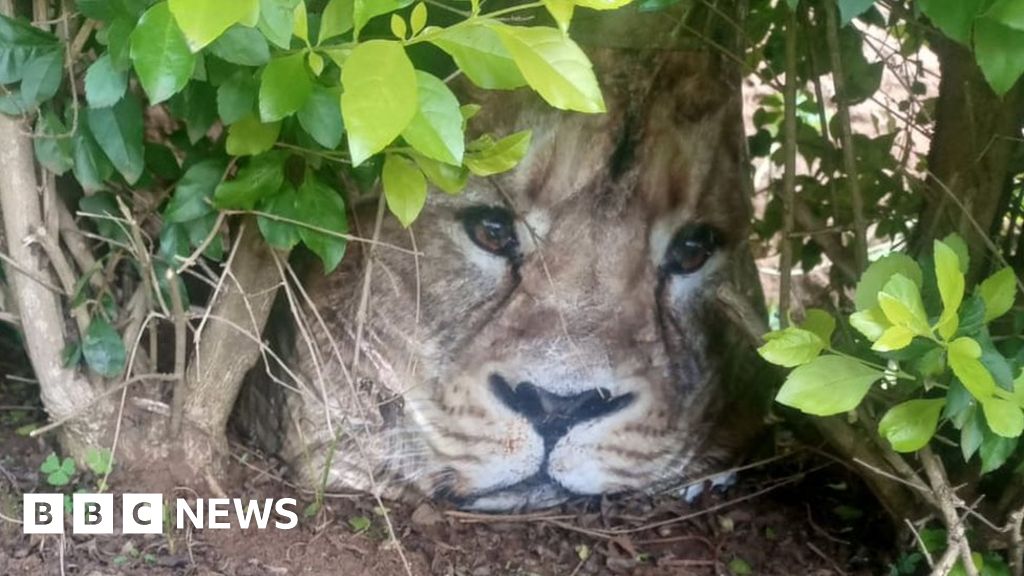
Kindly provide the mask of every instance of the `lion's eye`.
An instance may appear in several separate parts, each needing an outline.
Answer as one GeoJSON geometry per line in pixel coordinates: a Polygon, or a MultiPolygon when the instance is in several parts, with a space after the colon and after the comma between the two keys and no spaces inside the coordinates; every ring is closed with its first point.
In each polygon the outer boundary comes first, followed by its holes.
{"type": "Polygon", "coordinates": [[[462,214],[463,225],[468,235],[476,245],[487,251],[504,257],[513,258],[519,254],[519,244],[515,228],[514,215],[504,208],[492,207],[475,207],[467,210],[462,214]]]}
{"type": "Polygon", "coordinates": [[[720,236],[712,227],[701,224],[686,225],[676,233],[666,253],[663,268],[669,274],[690,274],[699,270],[708,261],[720,244],[720,236]]]}

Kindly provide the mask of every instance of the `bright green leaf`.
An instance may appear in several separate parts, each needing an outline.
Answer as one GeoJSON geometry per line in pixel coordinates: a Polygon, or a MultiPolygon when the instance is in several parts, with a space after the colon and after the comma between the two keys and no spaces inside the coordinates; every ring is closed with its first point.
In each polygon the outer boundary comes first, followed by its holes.
{"type": "Polygon", "coordinates": [[[958,234],[954,232],[949,234],[941,240],[943,243],[955,252],[960,265],[960,271],[966,275],[969,269],[970,259],[969,249],[963,238],[958,234]]]}
{"type": "Polygon", "coordinates": [[[129,184],[134,184],[140,177],[144,168],[143,137],[143,121],[141,105],[133,95],[121,100],[111,108],[87,108],[85,116],[96,142],[129,184]]]}
{"type": "Polygon", "coordinates": [[[328,88],[316,85],[307,101],[297,114],[300,125],[316,142],[325,148],[331,150],[337,148],[341,141],[344,128],[342,122],[339,100],[340,94],[338,88],[328,88]]]}
{"type": "Polygon", "coordinates": [[[849,316],[849,323],[871,341],[875,341],[882,337],[883,333],[892,326],[880,307],[876,306],[859,311],[849,316]]]}
{"type": "Polygon", "coordinates": [[[941,337],[948,340],[956,331],[959,319],[958,312],[964,293],[964,278],[958,256],[954,250],[941,241],[935,240],[934,245],[935,273],[939,291],[943,304],[943,311],[937,324],[937,329],[941,337]]]}
{"type": "Polygon", "coordinates": [[[136,19],[116,18],[106,29],[106,33],[108,46],[107,53],[111,58],[111,62],[114,68],[121,71],[127,71],[131,68],[132,64],[130,56],[130,49],[131,35],[136,25],[136,19]]]}
{"type": "Polygon", "coordinates": [[[908,346],[914,337],[914,333],[909,329],[902,326],[889,326],[872,345],[872,350],[880,352],[886,352],[900,350],[908,346]]]}
{"type": "Polygon", "coordinates": [[[516,63],[496,32],[490,28],[480,25],[466,25],[443,29],[432,35],[430,41],[450,55],[460,70],[476,85],[485,89],[514,89],[527,84],[516,63]]]}
{"type": "Polygon", "coordinates": [[[252,28],[237,25],[230,28],[213,43],[210,47],[211,52],[216,56],[228,62],[245,66],[262,66],[270,60],[270,52],[268,44],[264,36],[259,31],[252,28]]]}
{"type": "Polygon", "coordinates": [[[889,321],[895,325],[905,327],[917,335],[930,336],[931,331],[921,297],[919,286],[902,274],[895,274],[885,285],[882,291],[878,293],[878,304],[889,321]]]}
{"type": "Polygon", "coordinates": [[[342,70],[341,80],[344,91],[341,97],[341,109],[348,137],[349,148],[353,165],[357,166],[392,142],[409,124],[417,110],[417,82],[414,68],[401,44],[394,41],[373,40],[357,45],[348,58],[342,70]]]}
{"type": "Polygon", "coordinates": [[[956,376],[974,397],[982,401],[992,396],[996,389],[996,385],[990,373],[979,360],[981,356],[981,348],[976,341],[967,337],[960,337],[949,344],[947,351],[949,364],[956,376]]]}
{"type": "Polygon", "coordinates": [[[385,160],[381,178],[388,208],[399,220],[404,227],[408,227],[417,217],[425,204],[427,192],[426,180],[423,174],[414,162],[396,154],[387,154],[385,160]]]}
{"type": "Polygon", "coordinates": [[[1016,277],[1012,268],[1005,267],[983,281],[979,287],[978,291],[985,304],[984,322],[986,323],[1001,316],[1011,309],[1016,295],[1016,277]]]}
{"type": "Polygon", "coordinates": [[[985,0],[920,0],[917,4],[921,10],[943,33],[964,45],[969,45],[972,25],[985,0]]]}
{"type": "Polygon", "coordinates": [[[426,4],[423,2],[418,2],[413,9],[410,16],[410,23],[412,35],[417,35],[422,31],[426,24],[428,17],[428,10],[426,4]]]}
{"type": "Polygon", "coordinates": [[[523,76],[529,84],[543,99],[556,108],[589,113],[605,112],[604,102],[590,63],[583,51],[569,38],[556,29],[543,27],[515,27],[493,23],[492,28],[497,32],[507,50],[511,54],[523,76]]]}
{"type": "Polygon", "coordinates": [[[362,29],[368,21],[377,16],[390,13],[407,6],[414,0],[354,0],[353,15],[354,32],[357,37],[362,29]]]}
{"type": "Polygon", "coordinates": [[[910,257],[901,253],[892,253],[871,263],[862,275],[857,285],[854,300],[857,310],[861,311],[876,307],[878,302],[878,294],[894,274],[900,274],[912,280],[919,288],[922,284],[923,274],[918,264],[910,257]]]}
{"type": "Polygon", "coordinates": [[[416,71],[419,105],[416,114],[402,133],[402,137],[418,152],[430,158],[453,165],[461,165],[464,151],[464,137],[462,127],[463,122],[458,100],[448,87],[438,78],[422,71],[416,71]]]}
{"type": "Polygon", "coordinates": [[[412,157],[427,178],[432,184],[448,194],[457,194],[463,190],[468,180],[469,170],[462,166],[454,166],[425,157],[419,154],[413,153],[412,157]]]}
{"type": "Polygon", "coordinates": [[[1017,0],[998,0],[991,6],[985,14],[985,16],[1017,30],[1024,30],[1024,4],[1017,0]]]}
{"type": "Polygon", "coordinates": [[[879,423],[879,434],[886,438],[893,449],[898,452],[913,452],[924,447],[934,435],[937,427],[940,414],[945,403],[945,399],[917,399],[904,402],[893,407],[885,414],[879,423]]]}
{"type": "Polygon", "coordinates": [[[406,40],[407,26],[404,19],[399,14],[392,14],[391,16],[390,25],[391,31],[394,36],[400,40],[406,40]]]}
{"type": "Polygon", "coordinates": [[[770,363],[786,367],[793,367],[803,365],[817,358],[826,345],[817,334],[798,328],[791,327],[782,330],[770,333],[765,336],[766,343],[758,349],[759,354],[770,363]]]}
{"type": "Polygon", "coordinates": [[[574,12],[575,4],[574,0],[543,0],[544,5],[563,33],[567,33],[574,12]]]}
{"type": "Polygon", "coordinates": [[[1024,413],[1018,405],[1011,401],[1000,398],[990,398],[981,402],[986,421],[993,433],[1008,438],[1017,438],[1024,430],[1024,413]]]}
{"type": "Polygon", "coordinates": [[[845,412],[856,408],[870,389],[872,384],[884,376],[881,371],[868,367],[854,359],[835,355],[824,355],[807,364],[795,368],[789,375],[776,397],[776,401],[813,415],[826,416],[845,412]]]}
{"type": "Polygon", "coordinates": [[[615,10],[632,2],[632,0],[575,0],[576,5],[598,10],[615,10]]]}
{"type": "Polygon", "coordinates": [[[528,151],[532,135],[531,131],[527,130],[509,135],[481,150],[474,150],[465,154],[464,159],[465,166],[472,172],[479,176],[487,176],[504,172],[514,168],[528,151]]]}
{"type": "Polygon", "coordinates": [[[254,26],[258,20],[260,9],[260,0],[232,0],[224,2],[211,2],[207,0],[168,0],[169,9],[186,38],[192,52],[197,52],[215,40],[235,23],[243,23],[249,26],[254,26]]]}
{"type": "Polygon", "coordinates": [[[265,68],[262,77],[259,95],[260,118],[265,122],[276,121],[295,113],[304,105],[312,90],[313,83],[305,64],[304,54],[301,52],[273,59],[265,68]]]}
{"type": "Polygon", "coordinates": [[[124,371],[126,356],[126,352],[124,344],[120,336],[111,324],[101,317],[96,316],[92,319],[84,336],[82,346],[83,355],[89,367],[97,373],[106,377],[117,377],[124,371]]]}
{"type": "Polygon", "coordinates": [[[321,16],[320,27],[318,37],[318,42],[321,43],[329,39],[344,34],[353,28],[353,20],[354,0],[330,0],[324,9],[321,16]]]}
{"type": "Polygon", "coordinates": [[[308,17],[305,0],[299,0],[294,9],[293,16],[293,35],[299,38],[309,47],[309,30],[308,17]]]}
{"type": "Polygon", "coordinates": [[[300,242],[299,227],[295,222],[301,221],[296,206],[296,190],[286,183],[278,193],[259,201],[258,210],[261,214],[257,218],[257,224],[264,238],[268,244],[278,249],[289,250],[300,242]]]}
{"type": "Polygon", "coordinates": [[[191,52],[184,36],[177,26],[165,2],[160,2],[145,12],[131,36],[131,58],[137,75],[152,105],[162,102],[181,90],[191,78],[196,59],[195,55],[191,52]]]}
{"type": "Polygon", "coordinates": [[[318,53],[314,51],[309,51],[307,54],[307,61],[310,68],[316,76],[319,76],[323,71],[325,64],[323,57],[318,53]]]}
{"type": "Polygon", "coordinates": [[[270,150],[277,141],[281,126],[280,122],[263,123],[253,114],[233,124],[228,129],[228,135],[226,143],[226,152],[234,156],[256,155],[270,150]]]}

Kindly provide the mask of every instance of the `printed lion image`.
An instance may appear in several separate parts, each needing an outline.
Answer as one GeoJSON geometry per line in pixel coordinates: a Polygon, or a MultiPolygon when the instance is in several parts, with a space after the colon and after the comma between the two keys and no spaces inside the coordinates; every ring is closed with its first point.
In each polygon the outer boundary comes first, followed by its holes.
{"type": "Polygon", "coordinates": [[[537,508],[575,496],[659,489],[729,466],[759,427],[762,386],[757,383],[753,346],[721,301],[725,289],[753,310],[761,310],[760,290],[746,242],[750,217],[743,165],[744,142],[737,92],[708,53],[591,51],[609,112],[593,115],[558,112],[528,92],[488,93],[460,88],[483,108],[467,125],[471,133],[502,136],[525,130],[533,132],[528,156],[513,171],[487,178],[474,178],[458,196],[432,192],[418,221],[408,230],[391,217],[379,218],[380,202],[375,198],[354,207],[350,217],[359,233],[374,242],[352,242],[340,270],[326,277],[317,269],[306,281],[307,301],[297,295],[289,313],[305,320],[295,331],[289,354],[294,371],[280,383],[260,387],[249,399],[251,428],[310,485],[371,491],[390,496],[415,494],[448,500],[461,507],[495,510],[537,508]]]}

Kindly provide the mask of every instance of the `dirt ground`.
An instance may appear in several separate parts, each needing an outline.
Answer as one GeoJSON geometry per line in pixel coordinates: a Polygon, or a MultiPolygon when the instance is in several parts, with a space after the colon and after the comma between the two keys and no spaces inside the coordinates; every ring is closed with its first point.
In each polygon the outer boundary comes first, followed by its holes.
{"type": "MultiPolygon", "coordinates": [[[[301,517],[297,530],[239,530],[171,531],[159,536],[55,536],[25,536],[12,520],[21,519],[21,493],[54,491],[38,468],[54,446],[47,439],[30,439],[17,431],[43,418],[32,384],[14,378],[0,381],[0,515],[0,575],[221,575],[228,576],[453,574],[478,576],[542,574],[807,575],[812,576],[885,574],[897,551],[876,506],[853,474],[811,450],[799,450],[739,472],[738,482],[726,490],[707,490],[690,505],[674,495],[618,497],[575,502],[555,509],[528,514],[499,516],[465,513],[432,503],[386,503],[387,519],[373,498],[366,496],[329,497],[319,513],[301,517]],[[397,544],[388,537],[388,520],[397,536],[397,544]]],[[[227,490],[232,497],[298,497],[300,510],[314,499],[283,484],[273,463],[249,456],[238,459],[236,488],[227,490]]],[[[114,469],[111,491],[163,491],[168,498],[196,496],[186,488],[163,485],[160,472],[114,469]]],[[[91,491],[97,479],[80,473],[64,491],[91,491]]]]}

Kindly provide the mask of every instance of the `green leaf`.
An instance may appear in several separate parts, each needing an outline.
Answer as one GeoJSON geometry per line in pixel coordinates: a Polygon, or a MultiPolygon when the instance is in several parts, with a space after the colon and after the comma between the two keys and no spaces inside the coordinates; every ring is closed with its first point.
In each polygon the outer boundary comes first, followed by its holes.
{"type": "Polygon", "coordinates": [[[976,60],[991,88],[1000,96],[1006,94],[1016,83],[1024,71],[1024,52],[1017,47],[1024,45],[1024,31],[1008,27],[1002,23],[984,15],[974,22],[974,49],[976,60]]]}
{"type": "Polygon", "coordinates": [[[219,116],[224,123],[229,125],[254,114],[259,88],[258,83],[250,71],[239,70],[220,86],[217,91],[217,108],[219,116]]]}
{"type": "Polygon", "coordinates": [[[969,45],[972,25],[985,0],[958,0],[952,2],[948,0],[920,0],[917,4],[925,15],[944,33],[949,37],[965,45],[969,45]]]}
{"type": "Polygon", "coordinates": [[[192,52],[197,52],[215,40],[235,23],[243,23],[248,26],[255,26],[259,18],[260,8],[259,0],[233,0],[226,2],[210,2],[206,0],[168,0],[169,9],[186,38],[192,52]]]}
{"type": "Polygon", "coordinates": [[[458,67],[475,85],[485,89],[514,89],[527,84],[516,63],[496,32],[490,28],[480,25],[465,25],[459,27],[445,28],[430,36],[430,42],[443,50],[451,56],[458,67]]]}
{"type": "Polygon", "coordinates": [[[981,446],[984,436],[983,421],[976,408],[972,407],[970,410],[970,415],[965,421],[961,429],[960,442],[961,451],[965,462],[969,461],[981,446]]]}
{"type": "Polygon", "coordinates": [[[812,332],[818,336],[825,345],[831,342],[832,335],[836,327],[836,322],[832,315],[822,309],[810,308],[805,311],[805,319],[799,328],[812,332]]]}
{"type": "Polygon", "coordinates": [[[113,167],[94,139],[87,122],[83,121],[79,123],[78,129],[72,140],[74,162],[73,171],[75,178],[87,193],[104,187],[104,181],[112,175],[113,167]]]}
{"type": "Polygon", "coordinates": [[[749,563],[740,557],[735,557],[728,564],[729,573],[735,576],[747,576],[755,573],[749,563]]]}
{"type": "Polygon", "coordinates": [[[529,84],[543,99],[556,108],[589,113],[605,112],[604,102],[590,63],[583,51],[569,38],[556,29],[543,27],[515,27],[492,23],[491,28],[497,32],[502,42],[517,64],[520,71],[529,84]]]}
{"type": "Polygon", "coordinates": [[[314,51],[307,51],[307,61],[310,68],[316,76],[320,76],[323,71],[325,64],[323,57],[318,53],[314,51]]]}
{"type": "Polygon", "coordinates": [[[223,176],[226,167],[223,161],[216,159],[207,159],[191,166],[177,184],[173,195],[163,214],[165,222],[176,223],[184,222],[205,216],[213,212],[213,208],[210,202],[216,188],[223,176]]]}
{"type": "Polygon", "coordinates": [[[985,16],[1017,30],[1024,30],[1024,4],[1016,0],[999,0],[992,5],[985,14],[985,16]]]}
{"type": "Polygon", "coordinates": [[[937,427],[940,414],[945,403],[945,399],[916,399],[901,403],[891,408],[883,417],[879,423],[879,434],[886,438],[893,449],[898,452],[913,452],[924,447],[934,435],[937,427]]]}
{"type": "Polygon", "coordinates": [[[318,38],[318,42],[322,43],[326,40],[343,34],[349,31],[353,28],[353,16],[355,0],[330,0],[324,9],[321,18],[318,38]]]}
{"type": "Polygon", "coordinates": [[[979,360],[981,356],[981,348],[975,340],[967,337],[960,337],[949,344],[947,351],[948,360],[951,368],[956,376],[972,395],[980,401],[984,401],[992,396],[996,389],[996,385],[990,373],[979,360]]]}
{"type": "Polygon", "coordinates": [[[410,24],[412,36],[418,35],[426,25],[428,17],[428,10],[426,4],[422,1],[417,3],[411,12],[410,17],[410,24]]]}
{"type": "Polygon", "coordinates": [[[216,56],[228,62],[246,66],[261,66],[270,61],[270,51],[265,37],[256,29],[236,25],[230,28],[210,46],[211,52],[216,56]]]}
{"type": "Polygon", "coordinates": [[[558,25],[563,34],[567,33],[573,15],[575,4],[574,0],[543,0],[544,6],[558,25]]]}
{"type": "Polygon", "coordinates": [[[200,81],[190,83],[185,89],[170,100],[169,107],[174,115],[185,121],[187,135],[191,143],[197,142],[207,134],[217,118],[216,99],[216,91],[209,83],[200,81]]]}
{"type": "Polygon", "coordinates": [[[129,242],[129,235],[123,223],[116,221],[124,218],[119,209],[114,196],[108,192],[98,192],[90,196],[84,196],[79,201],[79,211],[83,216],[91,220],[102,237],[120,242],[129,242]]]}
{"type": "Polygon", "coordinates": [[[131,68],[132,64],[130,56],[130,47],[131,35],[136,25],[136,19],[116,18],[107,28],[107,38],[108,46],[107,55],[110,55],[112,66],[116,69],[122,71],[127,71],[131,68]]]}
{"type": "Polygon", "coordinates": [[[365,532],[371,527],[371,520],[365,516],[356,516],[348,519],[348,524],[357,535],[365,532]]]}
{"type": "Polygon", "coordinates": [[[403,138],[420,153],[429,158],[457,166],[462,164],[465,143],[462,126],[463,121],[458,100],[448,87],[437,77],[421,71],[416,71],[419,105],[416,114],[402,133],[403,138]]]}
{"type": "Polygon", "coordinates": [[[979,287],[978,292],[985,304],[984,322],[986,323],[1003,315],[1011,309],[1016,295],[1016,277],[1012,268],[1005,267],[983,281],[979,287]]]}
{"type": "Polygon", "coordinates": [[[912,341],[914,334],[911,330],[902,326],[889,326],[873,344],[872,349],[879,352],[888,352],[900,350],[907,347],[912,341]]]}
{"type": "MultiPolygon", "coordinates": [[[[315,227],[339,234],[346,234],[348,230],[345,204],[340,194],[317,180],[308,173],[306,179],[295,195],[295,210],[299,220],[315,227]]],[[[344,238],[317,230],[307,226],[299,226],[298,230],[299,236],[306,247],[319,256],[324,264],[324,273],[330,273],[337,267],[345,253],[347,243],[344,238]]]]}
{"type": "Polygon", "coordinates": [[[958,234],[954,232],[947,235],[942,241],[947,246],[955,252],[959,262],[960,270],[963,274],[967,274],[969,269],[970,259],[969,249],[963,238],[958,234]]]}
{"type": "Polygon", "coordinates": [[[112,456],[110,450],[90,448],[86,451],[85,458],[86,465],[90,468],[95,475],[101,476],[110,472],[112,467],[112,456]]]}
{"type": "Polygon", "coordinates": [[[849,320],[851,325],[871,341],[875,341],[882,337],[886,330],[892,326],[879,306],[875,306],[850,315],[849,320]]]}
{"type": "Polygon", "coordinates": [[[598,10],[615,10],[632,2],[632,0],[575,0],[576,5],[598,10]]]}
{"type": "Polygon", "coordinates": [[[931,330],[921,297],[918,284],[901,274],[895,274],[885,285],[882,291],[878,293],[878,303],[886,317],[893,325],[900,326],[908,329],[915,334],[927,337],[931,335],[931,330]]]}
{"type": "Polygon", "coordinates": [[[264,70],[261,82],[259,96],[259,107],[261,120],[268,122],[279,120],[296,112],[303,106],[311,93],[313,84],[305,63],[304,53],[299,53],[276,58],[269,63],[264,70]]]}
{"type": "Polygon", "coordinates": [[[964,279],[959,258],[954,250],[941,241],[934,240],[934,255],[936,279],[939,291],[943,304],[943,311],[937,324],[937,329],[941,337],[946,340],[950,339],[957,330],[959,320],[958,311],[964,295],[964,279]]]}
{"type": "Polygon", "coordinates": [[[875,0],[838,0],[840,12],[840,22],[843,27],[851,22],[854,18],[865,12],[873,6],[875,0]]]}
{"type": "Polygon", "coordinates": [[[111,60],[109,53],[102,56],[89,67],[85,77],[85,89],[87,102],[91,108],[99,108],[112,106],[123,97],[127,88],[128,77],[126,72],[115,69],[111,60]]]}
{"type": "Polygon", "coordinates": [[[64,53],[61,49],[44,53],[30,61],[25,68],[21,84],[21,99],[25,108],[31,108],[52,98],[59,88],[64,76],[64,53]]]}
{"type": "Polygon", "coordinates": [[[152,105],[162,102],[181,90],[188,82],[192,75],[196,60],[195,55],[191,52],[184,36],[177,26],[166,2],[160,2],[145,12],[131,36],[130,47],[131,58],[137,75],[152,105]]]}
{"type": "Polygon", "coordinates": [[[856,408],[870,389],[872,384],[884,376],[881,371],[868,367],[854,359],[835,355],[824,355],[807,364],[795,368],[789,375],[776,397],[776,401],[813,415],[826,416],[845,412],[856,408]]]}
{"type": "Polygon", "coordinates": [[[892,253],[873,262],[862,275],[857,285],[854,300],[857,311],[861,311],[876,307],[878,303],[878,294],[894,274],[900,274],[912,280],[919,288],[922,284],[923,274],[918,264],[910,257],[901,253],[892,253]]]}
{"type": "Polygon", "coordinates": [[[467,152],[464,157],[464,164],[470,171],[479,176],[487,176],[504,172],[514,168],[525,155],[529,148],[532,135],[532,131],[526,130],[505,137],[479,150],[475,149],[467,152]]]}
{"type": "Polygon", "coordinates": [[[8,84],[21,81],[28,63],[48,54],[52,54],[61,50],[59,40],[53,35],[43,31],[22,20],[9,18],[0,14],[0,84],[8,84]]]}
{"type": "Polygon", "coordinates": [[[258,28],[270,42],[283,49],[289,49],[294,28],[294,18],[295,10],[300,0],[261,0],[261,8],[258,28]]]}
{"type": "Polygon", "coordinates": [[[985,474],[1001,467],[1006,462],[1016,449],[1019,439],[1015,438],[1008,438],[993,434],[986,434],[985,438],[982,443],[979,452],[982,462],[981,474],[985,474]]]}
{"type": "Polygon", "coordinates": [[[405,20],[397,14],[392,14],[390,22],[391,31],[394,36],[400,40],[406,40],[407,26],[405,20]]]}
{"type": "Polygon", "coordinates": [[[396,154],[387,154],[385,160],[381,177],[387,204],[389,209],[399,220],[404,227],[408,227],[417,217],[425,204],[427,192],[426,180],[423,174],[414,162],[396,154]]]}
{"type": "Polygon", "coordinates": [[[1018,405],[1010,401],[1000,398],[994,397],[981,401],[981,403],[985,417],[990,429],[997,435],[1008,438],[1017,438],[1024,430],[1024,413],[1018,405]]]}
{"type": "Polygon", "coordinates": [[[278,193],[262,200],[258,207],[258,211],[262,213],[257,217],[257,223],[262,235],[268,244],[278,249],[289,250],[295,247],[300,241],[299,226],[291,221],[298,222],[300,217],[296,208],[296,192],[294,188],[286,183],[278,193]]]}
{"type": "Polygon", "coordinates": [[[412,152],[411,156],[430,182],[432,184],[448,194],[458,194],[465,186],[468,180],[469,170],[462,166],[454,166],[433,160],[412,152]]]}
{"type": "Polygon", "coordinates": [[[228,129],[228,135],[225,146],[228,154],[235,156],[256,155],[270,150],[277,141],[281,127],[281,122],[263,123],[253,114],[233,124],[228,129]]]}
{"type": "Polygon", "coordinates": [[[285,155],[281,153],[271,153],[253,157],[246,166],[241,169],[233,180],[220,183],[216,188],[214,194],[214,206],[223,209],[236,209],[251,210],[256,206],[257,202],[276,193],[284,183],[284,165],[285,155]]]}
{"type": "Polygon", "coordinates": [[[319,144],[329,150],[336,149],[341,141],[344,130],[339,103],[340,93],[337,88],[329,88],[316,85],[305,104],[297,113],[297,117],[302,128],[319,144]]]}
{"type": "Polygon", "coordinates": [[[414,68],[401,44],[394,41],[372,40],[356,46],[343,67],[341,78],[343,89],[341,107],[353,165],[357,166],[390,144],[409,124],[416,112],[417,106],[417,82],[414,68]]]}
{"type": "Polygon", "coordinates": [[[825,344],[818,335],[810,331],[798,328],[790,327],[783,330],[769,333],[765,337],[766,343],[758,349],[759,354],[770,363],[786,367],[793,367],[803,365],[817,358],[824,348],[825,344]]]}
{"type": "Polygon", "coordinates": [[[61,468],[60,458],[55,453],[51,452],[46,458],[40,466],[40,471],[47,474],[60,470],[61,468]]]}
{"type": "Polygon", "coordinates": [[[144,168],[143,137],[143,121],[141,105],[133,95],[122,99],[112,107],[87,109],[85,116],[96,142],[129,184],[134,184],[140,177],[144,168]]]}
{"type": "Polygon", "coordinates": [[[357,38],[362,29],[368,21],[377,16],[390,13],[407,6],[414,0],[354,0],[353,17],[354,33],[357,38]]]}
{"type": "Polygon", "coordinates": [[[89,367],[97,373],[106,377],[117,377],[124,371],[126,357],[126,351],[121,337],[111,324],[101,317],[93,317],[84,336],[82,347],[83,355],[89,367]]]}
{"type": "Polygon", "coordinates": [[[68,130],[52,110],[46,109],[37,117],[33,142],[35,157],[44,168],[58,175],[62,175],[72,168],[74,163],[73,156],[73,140],[69,137],[68,130]]]}

